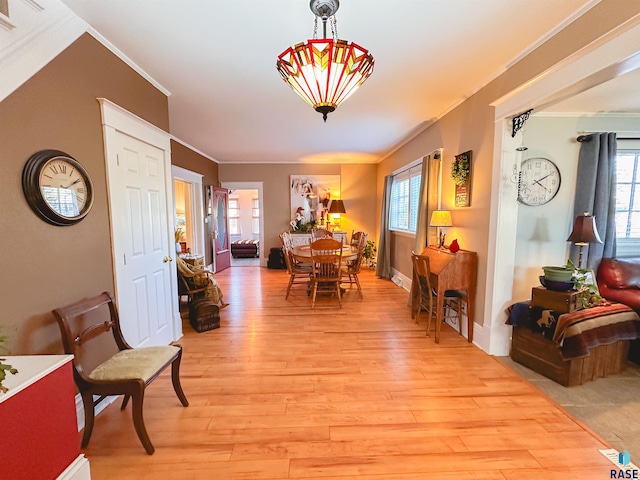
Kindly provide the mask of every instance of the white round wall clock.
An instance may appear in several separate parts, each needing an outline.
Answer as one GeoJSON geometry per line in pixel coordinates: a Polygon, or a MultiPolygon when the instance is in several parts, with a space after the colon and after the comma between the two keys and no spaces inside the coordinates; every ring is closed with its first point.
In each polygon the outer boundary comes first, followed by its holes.
{"type": "Polygon", "coordinates": [[[559,190],[561,182],[560,172],[557,166],[549,159],[539,157],[537,158],[530,158],[523,161],[521,167],[518,184],[518,201],[524,205],[535,206],[544,205],[554,198],[559,190]]]}

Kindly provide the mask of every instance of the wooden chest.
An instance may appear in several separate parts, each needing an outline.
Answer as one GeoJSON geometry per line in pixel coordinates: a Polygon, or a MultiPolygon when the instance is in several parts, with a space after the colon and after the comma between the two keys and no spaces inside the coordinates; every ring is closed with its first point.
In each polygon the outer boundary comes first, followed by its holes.
{"type": "Polygon", "coordinates": [[[609,345],[601,345],[590,349],[587,357],[567,361],[563,360],[561,352],[556,344],[539,333],[533,332],[527,327],[514,327],[512,337],[511,358],[515,361],[546,377],[551,379],[564,386],[571,386],[580,385],[595,379],[605,377],[619,373],[626,369],[629,346],[629,340],[621,340],[609,345]]]}
{"type": "Polygon", "coordinates": [[[581,308],[576,303],[577,297],[577,292],[575,291],[562,292],[549,290],[543,287],[534,287],[532,290],[532,294],[531,307],[541,307],[545,309],[557,311],[563,313],[569,313],[581,308]]]}
{"type": "Polygon", "coordinates": [[[220,327],[220,322],[219,307],[209,300],[204,298],[197,298],[192,301],[190,305],[189,317],[191,326],[198,332],[206,331],[218,328],[220,327]]]}

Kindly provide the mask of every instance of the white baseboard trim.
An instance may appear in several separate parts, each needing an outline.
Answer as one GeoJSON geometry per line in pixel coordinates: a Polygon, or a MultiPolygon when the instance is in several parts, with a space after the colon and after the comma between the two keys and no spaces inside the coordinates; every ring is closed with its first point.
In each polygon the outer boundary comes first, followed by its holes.
{"type": "MultiPolygon", "coordinates": [[[[78,432],[84,429],[85,422],[84,419],[84,409],[81,395],[77,394],[75,397],[78,432]]],[[[95,413],[95,417],[118,398],[117,396],[108,396],[96,406],[95,413]]]]}
{"type": "Polygon", "coordinates": [[[409,292],[410,292],[412,280],[408,277],[397,270],[393,268],[391,268],[392,278],[392,282],[393,280],[395,284],[409,292]]]}
{"type": "Polygon", "coordinates": [[[56,480],[91,480],[90,467],[89,460],[82,454],[80,454],[57,478],[56,480]]]}

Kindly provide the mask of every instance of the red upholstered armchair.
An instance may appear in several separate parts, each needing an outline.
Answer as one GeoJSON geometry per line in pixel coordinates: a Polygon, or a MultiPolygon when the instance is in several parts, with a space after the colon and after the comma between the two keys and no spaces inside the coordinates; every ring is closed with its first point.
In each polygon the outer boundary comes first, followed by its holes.
{"type": "Polygon", "coordinates": [[[614,258],[610,259],[604,258],[598,267],[597,278],[598,287],[601,295],[605,298],[610,301],[622,303],[630,307],[640,314],[640,258],[614,258]]]}

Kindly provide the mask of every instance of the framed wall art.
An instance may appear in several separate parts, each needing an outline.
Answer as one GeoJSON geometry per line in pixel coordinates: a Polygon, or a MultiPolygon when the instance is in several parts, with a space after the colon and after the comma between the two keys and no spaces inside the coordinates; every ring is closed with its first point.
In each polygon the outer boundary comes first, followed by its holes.
{"type": "Polygon", "coordinates": [[[312,222],[319,226],[324,224],[328,217],[328,210],[331,199],[340,199],[340,175],[290,175],[290,182],[291,210],[291,218],[306,224],[312,222]]]}
{"type": "Polygon", "coordinates": [[[452,164],[451,177],[453,178],[455,185],[455,207],[465,207],[470,206],[471,200],[472,160],[472,151],[468,151],[455,156],[455,160],[452,164]]]}

